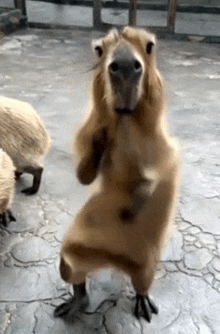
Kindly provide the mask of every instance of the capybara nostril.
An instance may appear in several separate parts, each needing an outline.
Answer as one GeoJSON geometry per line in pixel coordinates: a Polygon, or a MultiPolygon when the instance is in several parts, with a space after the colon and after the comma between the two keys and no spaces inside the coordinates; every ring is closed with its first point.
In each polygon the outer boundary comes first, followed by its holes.
{"type": "Polygon", "coordinates": [[[119,69],[119,67],[117,63],[116,62],[112,62],[109,66],[109,71],[113,73],[117,72],[119,69]]]}
{"type": "Polygon", "coordinates": [[[136,73],[139,72],[143,71],[142,70],[142,66],[141,63],[137,60],[135,60],[134,66],[136,73]]]}

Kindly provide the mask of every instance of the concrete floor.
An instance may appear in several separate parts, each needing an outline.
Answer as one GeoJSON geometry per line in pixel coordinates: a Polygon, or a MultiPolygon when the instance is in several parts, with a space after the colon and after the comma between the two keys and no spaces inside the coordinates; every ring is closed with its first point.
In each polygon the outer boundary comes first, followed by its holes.
{"type": "Polygon", "coordinates": [[[26,175],[22,176],[16,187],[16,192],[12,209],[17,221],[10,224],[8,228],[0,228],[0,334],[63,334],[68,333],[131,334],[219,334],[220,324],[219,312],[220,298],[220,125],[219,117],[220,95],[220,45],[162,40],[158,41],[158,64],[166,83],[168,99],[168,120],[170,131],[177,139],[181,148],[181,181],[176,222],[173,232],[163,253],[151,293],[160,310],[159,314],[154,316],[150,324],[143,320],[139,321],[132,315],[132,288],[125,276],[112,274],[108,270],[89,276],[87,286],[91,304],[87,313],[79,316],[73,324],[67,324],[59,319],[53,319],[53,307],[69,297],[70,287],[60,279],[58,268],[60,246],[65,229],[85,200],[86,189],[77,182],[72,166],[70,148],[72,131],[85,112],[88,96],[87,92],[90,75],[87,71],[93,63],[93,55],[90,49],[91,39],[100,37],[102,33],[95,31],[85,32],[78,30],[65,31],[28,29],[0,39],[0,94],[29,102],[38,112],[45,124],[52,138],[52,145],[46,158],[42,184],[39,193],[32,197],[27,197],[19,192],[33,180],[26,175]],[[97,312],[93,310],[103,301],[97,312]],[[115,307],[113,300],[118,300],[115,307]]]}

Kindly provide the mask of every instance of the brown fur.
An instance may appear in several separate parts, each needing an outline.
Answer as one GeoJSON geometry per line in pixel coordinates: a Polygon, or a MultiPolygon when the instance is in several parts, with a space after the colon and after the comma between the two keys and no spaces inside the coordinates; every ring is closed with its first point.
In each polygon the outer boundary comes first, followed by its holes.
{"type": "Polygon", "coordinates": [[[77,175],[82,183],[89,184],[98,176],[98,186],[93,194],[77,215],[65,234],[61,251],[61,273],[63,278],[71,283],[78,284],[83,282],[88,272],[107,266],[115,267],[130,275],[136,291],[141,295],[146,294],[152,282],[167,231],[173,220],[177,192],[178,174],[178,149],[176,144],[167,132],[165,121],[165,101],[162,80],[156,65],[155,54],[155,45],[149,55],[146,51],[146,46],[150,43],[155,44],[155,36],[145,31],[130,27],[126,27],[122,32],[112,31],[104,39],[94,42],[94,47],[100,55],[95,66],[92,86],[91,105],[87,117],[78,130],[75,145],[75,150],[78,160],[77,175]],[[138,102],[132,115],[119,117],[114,110],[114,105],[116,97],[108,75],[108,65],[115,49],[121,44],[126,45],[130,48],[143,67],[143,74],[140,80],[136,98],[138,102]],[[135,209],[131,221],[122,221],[120,213],[125,208],[135,209]],[[94,153],[97,148],[104,152],[99,164],[94,164],[94,153]]]}
{"type": "Polygon", "coordinates": [[[14,192],[14,182],[15,184],[14,174],[15,168],[12,161],[8,155],[1,149],[0,150],[0,214],[5,213],[9,208],[11,204],[13,198],[14,192]]]}

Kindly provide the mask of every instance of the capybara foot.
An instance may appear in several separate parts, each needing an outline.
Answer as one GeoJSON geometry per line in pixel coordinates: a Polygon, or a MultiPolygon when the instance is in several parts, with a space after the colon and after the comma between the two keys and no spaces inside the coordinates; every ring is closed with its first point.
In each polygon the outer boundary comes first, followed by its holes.
{"type": "Polygon", "coordinates": [[[157,307],[151,299],[147,296],[142,296],[138,294],[137,293],[136,300],[135,310],[134,312],[135,316],[139,319],[141,316],[144,317],[149,323],[151,320],[153,312],[154,314],[158,314],[158,309],[157,307]]]}

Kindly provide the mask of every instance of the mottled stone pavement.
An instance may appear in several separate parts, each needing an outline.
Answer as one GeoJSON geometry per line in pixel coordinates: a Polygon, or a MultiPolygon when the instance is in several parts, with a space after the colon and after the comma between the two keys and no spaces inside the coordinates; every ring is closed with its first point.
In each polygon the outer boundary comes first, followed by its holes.
{"type": "Polygon", "coordinates": [[[85,111],[88,97],[87,90],[91,73],[88,71],[93,63],[93,56],[90,47],[91,39],[102,36],[99,32],[44,30],[27,30],[3,38],[0,42],[0,94],[6,96],[20,99],[31,103],[39,113],[51,135],[52,146],[45,160],[45,168],[41,187],[39,193],[32,197],[27,197],[19,191],[33,180],[27,175],[23,175],[17,185],[12,210],[18,221],[10,223],[8,228],[0,228],[0,334],[9,334],[86,333],[115,334],[169,334],[216,334],[220,333],[220,193],[220,129],[219,125],[220,93],[220,45],[162,40],[158,42],[158,61],[162,74],[165,79],[168,98],[168,120],[170,130],[177,139],[181,148],[181,170],[179,198],[176,220],[173,231],[164,252],[150,293],[159,307],[159,315],[154,316],[150,324],[144,320],[138,321],[132,314],[134,304],[133,291],[128,279],[119,274],[115,274],[106,270],[88,277],[87,286],[91,303],[87,313],[79,315],[74,323],[68,324],[59,319],[53,319],[53,307],[69,297],[72,289],[60,279],[58,269],[60,244],[67,225],[73,218],[79,208],[85,201],[86,189],[77,182],[71,162],[70,147],[72,130],[79,121],[85,111]]]}

